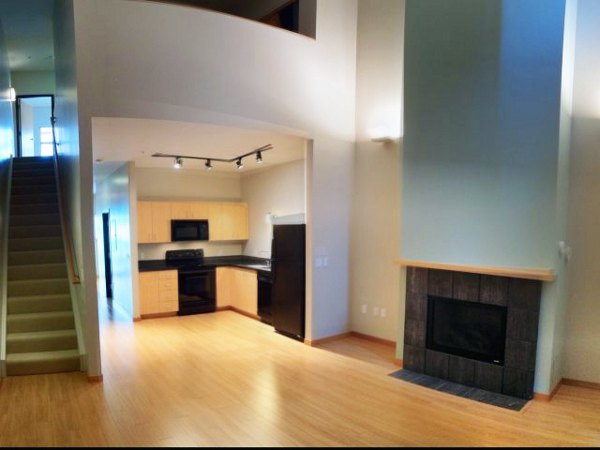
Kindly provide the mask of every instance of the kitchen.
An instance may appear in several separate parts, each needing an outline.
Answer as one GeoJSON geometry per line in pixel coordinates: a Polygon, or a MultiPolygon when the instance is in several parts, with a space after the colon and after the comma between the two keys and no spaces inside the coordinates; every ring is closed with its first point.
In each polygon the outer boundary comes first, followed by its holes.
{"type": "Polygon", "coordinates": [[[277,298],[285,298],[285,306],[275,320],[275,329],[298,340],[304,338],[304,225],[305,221],[306,185],[305,153],[306,141],[298,137],[231,128],[136,119],[94,119],[94,156],[98,160],[95,169],[95,220],[99,297],[106,297],[106,279],[110,277],[113,296],[110,304],[134,321],[188,314],[205,313],[229,309],[269,324],[273,322],[270,305],[271,291],[277,317],[277,298]],[[254,154],[245,158],[243,171],[232,164],[213,162],[213,170],[205,170],[204,163],[185,157],[216,156],[213,148],[233,148],[237,155],[242,154],[271,142],[273,149],[262,153],[263,164],[257,164],[254,154]],[[272,238],[278,236],[277,228],[300,231],[294,239],[294,257],[302,260],[301,267],[276,269],[287,259],[272,256],[272,238]],[[155,152],[164,152],[169,143],[182,157],[182,168],[174,169],[172,159],[150,157],[155,152]],[[110,217],[105,227],[108,238],[105,246],[102,218],[108,212],[110,217]],[[129,162],[114,160],[129,154],[129,162]],[[198,135],[209,144],[199,146],[198,135]],[[282,281],[273,283],[273,273],[282,281]]]}

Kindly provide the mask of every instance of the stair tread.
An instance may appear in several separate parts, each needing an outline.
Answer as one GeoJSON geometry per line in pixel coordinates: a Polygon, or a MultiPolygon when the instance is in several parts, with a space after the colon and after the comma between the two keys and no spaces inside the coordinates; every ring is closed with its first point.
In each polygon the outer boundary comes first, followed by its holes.
{"type": "Polygon", "coordinates": [[[61,298],[70,298],[70,294],[42,294],[38,295],[16,296],[7,296],[8,300],[21,301],[44,299],[51,300],[61,298]]]}
{"type": "Polygon", "coordinates": [[[24,320],[34,318],[60,318],[73,316],[73,312],[68,310],[63,311],[39,312],[32,313],[28,313],[8,314],[7,317],[8,321],[22,319],[24,320]]]}
{"type": "Polygon", "coordinates": [[[52,278],[41,278],[22,280],[9,280],[8,283],[21,284],[38,283],[49,282],[55,282],[58,280],[63,280],[68,283],[68,277],[64,276],[60,277],[52,278]]]}
{"type": "Polygon", "coordinates": [[[76,329],[64,329],[62,330],[50,330],[44,331],[26,332],[6,333],[7,341],[22,340],[33,339],[37,339],[57,337],[68,337],[76,335],[76,329]]]}
{"type": "Polygon", "coordinates": [[[6,363],[17,362],[40,361],[55,360],[71,358],[79,358],[79,352],[76,348],[71,350],[63,350],[39,352],[17,353],[7,354],[6,359],[6,363]]]}

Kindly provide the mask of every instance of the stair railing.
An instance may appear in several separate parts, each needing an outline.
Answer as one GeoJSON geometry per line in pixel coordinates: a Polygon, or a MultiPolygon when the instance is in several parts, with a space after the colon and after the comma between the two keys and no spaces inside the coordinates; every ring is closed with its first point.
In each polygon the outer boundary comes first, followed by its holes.
{"type": "Polygon", "coordinates": [[[67,261],[67,265],[69,272],[69,279],[72,284],[80,284],[81,282],[75,254],[71,231],[70,224],[66,211],[65,204],[63,197],[63,192],[61,188],[58,155],[58,145],[56,141],[55,127],[56,121],[56,117],[51,117],[53,141],[53,155],[57,193],[61,224],[65,241],[65,250],[67,261]]]}
{"type": "Polygon", "coordinates": [[[8,258],[8,242],[11,192],[12,186],[12,175],[13,157],[11,156],[8,164],[8,168],[6,192],[6,197],[4,200],[4,210],[5,214],[2,223],[2,263],[1,284],[2,285],[0,303],[0,377],[6,377],[6,345],[7,323],[7,292],[8,288],[7,284],[8,258]]]}

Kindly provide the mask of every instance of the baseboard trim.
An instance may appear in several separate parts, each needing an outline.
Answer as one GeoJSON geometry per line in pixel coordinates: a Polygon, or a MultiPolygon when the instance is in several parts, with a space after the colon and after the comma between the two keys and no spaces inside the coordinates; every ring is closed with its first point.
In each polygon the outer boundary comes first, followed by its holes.
{"type": "Polygon", "coordinates": [[[351,335],[351,332],[345,332],[340,334],[314,340],[309,339],[305,339],[304,342],[307,345],[314,347],[318,346],[322,344],[342,339],[351,335]]]}
{"type": "Polygon", "coordinates": [[[403,367],[403,361],[402,359],[394,358],[393,363],[397,366],[401,368],[403,367]]]}
{"type": "Polygon", "coordinates": [[[538,393],[534,392],[534,394],[533,399],[537,401],[550,402],[555,395],[562,384],[563,384],[564,380],[562,378],[556,385],[552,391],[548,394],[544,393],[538,393]]]}
{"type": "Polygon", "coordinates": [[[142,318],[140,317],[133,317],[133,322],[138,322],[142,320],[142,318]]]}
{"type": "Polygon", "coordinates": [[[146,319],[160,318],[177,316],[177,312],[167,312],[165,313],[161,313],[147,314],[141,315],[141,320],[146,319]]]}
{"type": "Polygon", "coordinates": [[[91,376],[88,375],[87,378],[89,383],[102,383],[103,381],[103,375],[91,376]]]}
{"type": "Polygon", "coordinates": [[[244,311],[232,306],[229,306],[229,308],[233,311],[237,313],[253,319],[261,321],[260,320],[260,316],[244,311]]]}
{"type": "Polygon", "coordinates": [[[353,336],[374,342],[394,347],[396,346],[396,342],[394,341],[389,340],[373,336],[353,331],[351,331],[349,335],[353,336]]]}
{"type": "Polygon", "coordinates": [[[572,379],[567,378],[563,378],[562,380],[562,384],[571,386],[587,388],[591,389],[600,390],[600,383],[594,382],[583,381],[572,379]]]}

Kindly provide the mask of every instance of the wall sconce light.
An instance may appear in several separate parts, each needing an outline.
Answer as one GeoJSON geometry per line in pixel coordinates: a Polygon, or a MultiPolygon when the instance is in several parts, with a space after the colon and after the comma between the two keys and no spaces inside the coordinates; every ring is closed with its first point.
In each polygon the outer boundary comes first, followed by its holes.
{"type": "Polygon", "coordinates": [[[10,102],[15,102],[16,100],[16,92],[14,87],[10,87],[9,90],[9,98],[8,98],[10,102]]]}
{"type": "Polygon", "coordinates": [[[174,168],[178,169],[182,167],[184,158],[191,159],[202,160],[206,161],[204,165],[206,170],[210,170],[213,168],[212,163],[214,161],[230,163],[235,161],[237,170],[241,170],[244,166],[242,159],[245,157],[256,154],[256,163],[259,164],[263,163],[262,153],[273,148],[271,144],[268,144],[264,146],[247,153],[231,159],[225,159],[201,157],[177,155],[158,153],[151,155],[154,157],[163,157],[174,158],[174,168]]]}

